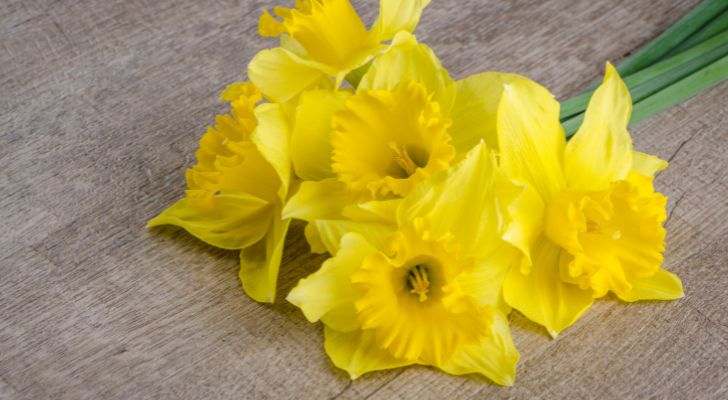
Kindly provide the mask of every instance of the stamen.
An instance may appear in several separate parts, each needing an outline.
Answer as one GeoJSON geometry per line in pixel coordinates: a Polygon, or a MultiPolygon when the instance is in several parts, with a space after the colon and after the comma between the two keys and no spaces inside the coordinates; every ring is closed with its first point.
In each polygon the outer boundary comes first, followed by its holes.
{"type": "Polygon", "coordinates": [[[404,170],[408,177],[414,174],[418,167],[414,161],[411,158],[405,146],[401,144],[394,142],[390,142],[389,145],[390,148],[394,153],[393,159],[402,170],[404,170]]]}
{"type": "Polygon", "coordinates": [[[422,265],[418,264],[408,272],[408,283],[411,289],[410,292],[411,293],[419,295],[419,301],[423,302],[427,299],[427,295],[430,284],[426,267],[422,265]]]}
{"type": "Polygon", "coordinates": [[[601,233],[601,227],[599,222],[592,220],[587,219],[586,224],[586,229],[587,233],[590,233],[597,234],[601,233]]]}

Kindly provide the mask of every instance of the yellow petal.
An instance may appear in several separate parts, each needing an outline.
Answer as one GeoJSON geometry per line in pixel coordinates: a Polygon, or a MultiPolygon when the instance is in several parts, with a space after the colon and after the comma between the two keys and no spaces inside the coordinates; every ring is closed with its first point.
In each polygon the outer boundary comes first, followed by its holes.
{"type": "Polygon", "coordinates": [[[632,286],[632,290],[626,293],[618,294],[618,297],[624,301],[631,302],[641,300],[672,300],[682,298],[684,294],[682,283],[678,276],[661,268],[654,275],[646,278],[632,278],[630,282],[632,286]]]}
{"type": "Polygon", "coordinates": [[[414,192],[403,200],[398,213],[398,222],[400,226],[410,225],[415,219],[423,217],[428,220],[433,237],[442,237],[449,234],[453,234],[462,248],[462,253],[479,258],[491,253],[503,243],[500,239],[501,233],[499,229],[500,216],[496,199],[496,184],[497,169],[495,155],[488,151],[484,143],[480,143],[468,153],[467,157],[456,167],[451,169],[446,174],[441,174],[424,183],[414,192]]]}
{"type": "Polygon", "coordinates": [[[333,257],[324,262],[320,269],[302,280],[298,284],[287,296],[288,301],[300,308],[310,322],[315,322],[321,319],[328,326],[338,331],[350,331],[359,327],[354,303],[361,294],[351,283],[351,275],[361,264],[363,259],[377,250],[368,243],[364,237],[354,233],[349,233],[342,238],[340,251],[333,257]]]}
{"type": "Polygon", "coordinates": [[[327,252],[326,246],[322,240],[317,228],[315,222],[309,222],[306,226],[304,230],[304,235],[310,247],[310,251],[315,254],[323,254],[327,252]]]}
{"type": "Polygon", "coordinates": [[[394,226],[396,220],[397,210],[402,199],[389,199],[391,200],[370,201],[368,202],[352,204],[343,209],[342,215],[346,218],[353,221],[368,222],[377,222],[394,226]]]}
{"type": "Polygon", "coordinates": [[[339,250],[339,245],[342,237],[349,232],[355,232],[365,237],[370,243],[378,248],[383,248],[387,240],[395,230],[391,225],[378,222],[365,222],[340,219],[330,220],[318,219],[314,221],[319,237],[317,241],[321,242],[330,254],[335,255],[339,250]]]}
{"type": "Polygon", "coordinates": [[[342,108],[351,92],[343,91],[315,90],[304,92],[301,96],[296,113],[296,120],[291,139],[291,156],[296,175],[305,180],[319,180],[332,177],[333,173],[331,169],[331,149],[330,141],[332,118],[333,113],[342,108]]]}
{"type": "Polygon", "coordinates": [[[319,181],[306,181],[302,182],[297,191],[287,202],[283,212],[284,218],[294,218],[309,221],[317,219],[337,219],[341,218],[342,210],[348,205],[352,203],[354,199],[351,193],[344,184],[332,178],[319,181]]]}
{"type": "Polygon", "coordinates": [[[532,185],[545,201],[566,187],[563,172],[563,155],[565,143],[564,131],[559,121],[559,104],[547,89],[531,81],[524,78],[505,85],[498,111],[497,122],[501,165],[508,176],[532,185]]]}
{"type": "Polygon", "coordinates": [[[269,162],[276,172],[281,183],[278,192],[281,201],[285,200],[289,187],[291,171],[291,165],[289,149],[289,128],[286,118],[279,105],[269,103],[258,106],[255,110],[255,115],[258,122],[258,126],[251,136],[251,141],[255,143],[262,156],[269,162]]]}
{"type": "Polygon", "coordinates": [[[503,289],[506,302],[531,320],[545,327],[552,337],[557,337],[558,333],[575,322],[579,317],[593,302],[591,290],[582,290],[576,285],[564,283],[560,278],[559,263],[561,249],[547,239],[542,237],[535,244],[532,251],[533,265],[529,274],[522,274],[518,268],[512,268],[505,280],[503,289]]]}
{"type": "Polygon", "coordinates": [[[263,10],[260,18],[258,27],[259,35],[263,37],[276,37],[287,31],[284,24],[274,18],[267,10],[263,10]]]}
{"type": "Polygon", "coordinates": [[[495,313],[490,334],[481,343],[466,346],[443,364],[439,366],[442,370],[453,375],[480,374],[503,386],[511,386],[515,380],[516,368],[520,355],[512,340],[507,319],[502,313],[495,313]]]}
{"type": "Polygon", "coordinates": [[[215,196],[209,204],[202,206],[197,205],[188,198],[181,199],[148,222],[147,226],[152,227],[162,225],[173,225],[181,227],[197,238],[213,246],[226,249],[240,249],[251,245],[261,239],[267,231],[271,210],[271,205],[267,202],[251,195],[244,193],[228,193],[215,196]]]}
{"type": "Polygon", "coordinates": [[[349,332],[340,332],[325,326],[325,350],[335,366],[344,370],[350,375],[351,379],[355,379],[367,372],[401,367],[414,364],[412,361],[394,358],[390,353],[379,347],[371,331],[356,330],[349,332]]]}
{"type": "Polygon", "coordinates": [[[400,200],[388,200],[386,201],[374,201],[347,205],[338,217],[330,219],[317,219],[308,225],[306,235],[312,249],[327,251],[332,255],[338,252],[341,239],[347,232],[356,232],[365,237],[371,243],[379,248],[383,248],[387,240],[396,229],[396,210],[400,200]]]}
{"type": "Polygon", "coordinates": [[[579,129],[567,145],[564,161],[564,169],[568,185],[575,188],[594,191],[605,190],[611,182],[625,178],[631,169],[633,152],[631,137],[627,129],[631,114],[632,104],[628,89],[613,66],[607,63],[604,81],[595,92],[590,101],[585,113],[584,121],[579,129]]]}
{"type": "Polygon", "coordinates": [[[361,79],[357,90],[393,90],[399,83],[410,80],[415,81],[424,86],[445,113],[450,109],[455,95],[455,85],[448,73],[432,50],[427,46],[418,42],[414,36],[406,32],[400,32],[387,50],[376,58],[365,75],[361,79]]]}
{"type": "Polygon", "coordinates": [[[386,0],[380,0],[380,6],[379,15],[374,25],[373,29],[382,40],[388,40],[395,36],[399,31],[413,32],[418,23],[425,7],[429,4],[430,0],[400,0],[396,1],[386,0]]]}
{"type": "Polygon", "coordinates": [[[290,219],[282,220],[278,211],[270,223],[267,234],[255,244],[242,250],[240,254],[240,266],[239,275],[243,288],[247,295],[257,301],[271,303],[275,300],[276,286],[285,238],[290,223],[290,219]]]}
{"type": "Polygon", "coordinates": [[[472,270],[465,274],[458,276],[457,281],[461,290],[465,293],[473,298],[481,305],[490,305],[507,315],[511,308],[505,302],[502,292],[502,285],[512,263],[514,258],[514,249],[506,244],[501,246],[476,264],[472,270]]]}
{"type": "Polygon", "coordinates": [[[632,163],[632,171],[639,173],[650,178],[654,177],[656,173],[665,169],[668,167],[668,162],[653,155],[635,151],[633,154],[632,163]]]}
{"type": "Polygon", "coordinates": [[[268,98],[277,102],[284,102],[289,100],[305,90],[316,86],[325,76],[321,65],[315,62],[304,59],[290,51],[282,48],[274,48],[260,51],[251,61],[248,67],[248,75],[250,79],[263,93],[268,98]]]}
{"type": "Polygon", "coordinates": [[[540,196],[531,186],[523,184],[514,184],[513,180],[505,184],[501,180],[498,192],[506,207],[504,214],[508,216],[502,238],[521,252],[521,258],[516,264],[523,273],[527,273],[532,265],[531,248],[543,231],[545,206],[540,196]]]}
{"type": "Polygon", "coordinates": [[[485,140],[489,148],[498,150],[497,129],[497,111],[503,90],[504,84],[508,84],[522,78],[518,75],[493,72],[485,72],[470,76],[456,83],[457,92],[450,116],[453,122],[450,132],[453,144],[459,153],[467,152],[481,140],[485,140]]]}
{"type": "Polygon", "coordinates": [[[258,88],[250,82],[237,82],[227,86],[221,94],[220,99],[227,102],[234,102],[243,99],[247,100],[247,105],[254,104],[261,100],[261,94],[258,88]]]}

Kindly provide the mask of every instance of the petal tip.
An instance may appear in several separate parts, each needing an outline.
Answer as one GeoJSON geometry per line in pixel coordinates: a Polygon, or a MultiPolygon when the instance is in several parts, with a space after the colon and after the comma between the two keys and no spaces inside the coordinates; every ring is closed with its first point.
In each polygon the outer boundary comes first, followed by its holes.
{"type": "Polygon", "coordinates": [[[511,387],[514,385],[515,381],[515,376],[510,375],[505,377],[504,377],[502,381],[499,383],[503,386],[507,387],[511,387]]]}

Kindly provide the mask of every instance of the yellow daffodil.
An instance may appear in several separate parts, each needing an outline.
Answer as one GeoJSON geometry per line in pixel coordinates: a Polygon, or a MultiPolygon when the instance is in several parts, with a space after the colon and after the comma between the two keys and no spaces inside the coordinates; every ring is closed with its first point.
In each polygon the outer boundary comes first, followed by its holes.
{"type": "Polygon", "coordinates": [[[260,36],[281,37],[281,47],[262,51],[256,55],[249,65],[248,73],[251,80],[259,87],[267,98],[280,102],[287,101],[304,90],[322,86],[331,87],[332,83],[337,89],[349,72],[367,63],[385,47],[381,42],[390,40],[400,31],[412,32],[429,0],[381,0],[379,16],[371,28],[367,29],[349,0],[296,0],[295,8],[275,7],[274,12],[280,21],[264,10],[259,23],[260,36]]]}
{"type": "Polygon", "coordinates": [[[394,222],[388,231],[375,232],[364,230],[343,235],[336,255],[324,263],[320,270],[300,281],[288,296],[288,300],[300,308],[311,322],[321,320],[325,325],[325,350],[335,365],[347,371],[353,379],[367,372],[415,364],[431,365],[451,374],[481,374],[502,385],[512,385],[519,355],[511,339],[506,316],[508,309],[502,300],[501,284],[517,250],[501,238],[511,228],[504,205],[520,190],[499,174],[494,155],[481,143],[474,148],[458,166],[433,176],[390,209],[388,204],[380,208],[361,207],[360,213],[372,215],[394,211],[394,222]]]}
{"type": "Polygon", "coordinates": [[[278,104],[257,104],[262,98],[260,91],[251,83],[239,83],[229,86],[220,97],[231,104],[231,115],[217,116],[215,127],[210,127],[200,140],[200,146],[196,153],[197,164],[186,171],[187,195],[147,223],[149,227],[161,225],[175,225],[183,228],[196,237],[211,245],[225,249],[240,250],[240,278],[247,295],[258,301],[273,302],[283,244],[290,221],[281,218],[282,205],[288,194],[291,167],[288,152],[289,130],[287,120],[278,104]]]}
{"type": "Polygon", "coordinates": [[[357,227],[355,222],[345,216],[347,207],[364,202],[390,200],[404,197],[430,176],[448,168],[482,140],[493,147],[497,146],[495,117],[503,83],[521,79],[515,75],[492,73],[478,74],[457,82],[452,80],[431,49],[406,32],[399,32],[390,47],[375,59],[354,92],[322,89],[304,92],[301,96],[291,140],[291,154],[294,170],[304,181],[284,209],[284,217],[302,219],[311,222],[306,232],[310,242],[320,242],[316,248],[334,253],[343,231],[374,228],[370,220],[357,227]]]}
{"type": "Polygon", "coordinates": [[[653,190],[653,175],[668,164],[656,157],[634,151],[628,128],[632,104],[628,90],[614,68],[608,63],[604,81],[591,98],[582,126],[567,144],[559,118],[559,104],[546,89],[530,81],[522,80],[506,84],[497,115],[501,166],[508,176],[528,187],[528,196],[513,207],[524,229],[507,239],[526,252],[522,263],[510,271],[504,283],[504,294],[508,303],[534,321],[546,327],[552,336],[569,326],[599,297],[611,292],[624,301],[655,299],[675,299],[684,296],[679,277],[661,268],[665,234],[664,229],[666,198],[653,190]]]}

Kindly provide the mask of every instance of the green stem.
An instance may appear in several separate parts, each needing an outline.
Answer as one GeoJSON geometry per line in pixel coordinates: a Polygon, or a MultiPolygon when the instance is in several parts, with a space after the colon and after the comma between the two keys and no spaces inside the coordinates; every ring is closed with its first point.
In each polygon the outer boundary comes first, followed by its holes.
{"type": "MultiPolygon", "coordinates": [[[[625,82],[630,89],[633,101],[636,102],[701,68],[709,64],[728,53],[728,30],[707,40],[699,45],[692,48],[671,58],[644,69],[625,78],[625,82]]],[[[585,110],[595,89],[591,89],[561,104],[561,121],[571,119],[585,110]]]]}
{"type": "Polygon", "coordinates": [[[640,122],[650,117],[692,97],[697,94],[714,86],[728,78],[728,56],[725,56],[718,60],[698,71],[641,101],[634,105],[630,126],[640,122]]]}
{"type": "MultiPolygon", "coordinates": [[[[728,54],[682,79],[638,102],[634,106],[630,126],[634,125],[687,99],[719,83],[728,78],[728,54]]],[[[584,114],[580,114],[563,122],[567,138],[572,136],[581,124],[583,120],[584,114]]]]}
{"type": "Polygon", "coordinates": [[[620,64],[617,69],[623,76],[627,76],[639,70],[652,64],[678,45],[687,39],[717,15],[728,9],[728,1],[724,0],[705,0],[682,18],[645,46],[620,64]]]}
{"type": "Polygon", "coordinates": [[[697,32],[681,43],[667,54],[666,57],[669,57],[673,55],[678,54],[697,45],[698,44],[715,36],[724,31],[728,30],[728,9],[712,20],[697,32]]]}

